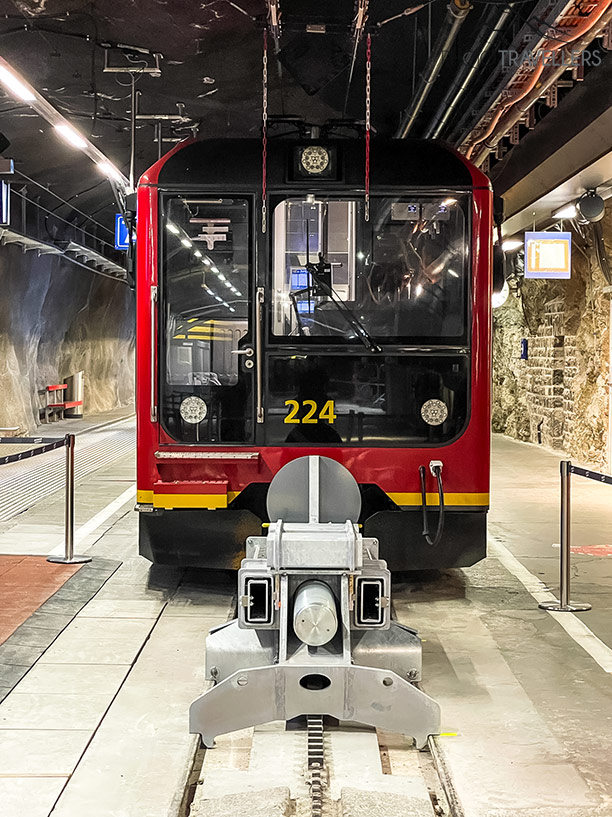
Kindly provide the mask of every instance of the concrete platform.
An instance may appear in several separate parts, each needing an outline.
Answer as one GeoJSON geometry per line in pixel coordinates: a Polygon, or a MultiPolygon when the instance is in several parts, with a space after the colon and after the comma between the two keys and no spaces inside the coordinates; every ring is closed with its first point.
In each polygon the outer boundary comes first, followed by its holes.
{"type": "MultiPolygon", "coordinates": [[[[558,455],[498,437],[494,442],[494,482],[489,559],[473,568],[416,576],[395,587],[395,606],[400,621],[418,627],[424,640],[424,688],[442,705],[443,727],[439,743],[466,817],[610,817],[612,813],[612,626],[607,612],[612,602],[612,577],[606,549],[584,551],[607,543],[611,503],[604,486],[586,482],[575,489],[575,594],[594,604],[594,611],[580,616],[547,613],[537,608],[537,598],[552,595],[557,572],[558,455]]],[[[184,817],[184,795],[198,743],[187,731],[188,706],[204,687],[203,641],[210,626],[222,622],[230,611],[235,588],[231,575],[153,567],[137,555],[132,453],[81,476],[77,489],[78,547],[95,557],[23,623],[23,643],[0,645],[0,656],[11,678],[0,706],[0,817],[81,817],[184,817]]],[[[331,780],[330,792],[347,814],[418,814],[431,814],[421,759],[404,738],[346,726],[327,735],[331,780]]],[[[285,809],[287,788],[304,805],[307,792],[302,774],[303,735],[276,724],[220,738],[219,748],[205,753],[193,816],[224,813],[209,804],[232,793],[239,796],[268,791],[279,814],[285,809]]],[[[64,497],[57,491],[0,528],[0,552],[13,559],[21,552],[42,556],[55,548],[61,525],[64,497]]]]}

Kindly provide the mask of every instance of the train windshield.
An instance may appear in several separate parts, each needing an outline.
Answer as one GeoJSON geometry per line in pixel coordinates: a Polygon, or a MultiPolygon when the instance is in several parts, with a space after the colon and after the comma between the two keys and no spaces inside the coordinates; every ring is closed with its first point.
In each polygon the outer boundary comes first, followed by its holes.
{"type": "Polygon", "coordinates": [[[272,310],[272,337],[278,341],[289,337],[301,343],[360,343],[371,348],[377,343],[445,344],[454,345],[467,344],[467,309],[469,272],[468,195],[418,196],[399,198],[376,198],[371,201],[369,219],[365,219],[364,199],[334,199],[310,195],[281,201],[274,209],[273,236],[274,240],[272,310]]]}

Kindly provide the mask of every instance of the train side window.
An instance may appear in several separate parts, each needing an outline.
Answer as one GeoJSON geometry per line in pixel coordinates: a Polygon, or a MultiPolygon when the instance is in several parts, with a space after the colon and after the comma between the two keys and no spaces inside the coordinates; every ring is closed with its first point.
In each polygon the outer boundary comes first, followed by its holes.
{"type": "Polygon", "coordinates": [[[248,295],[251,275],[250,220],[249,202],[244,199],[217,199],[185,195],[167,197],[164,201],[162,238],[161,293],[159,308],[161,317],[160,348],[161,421],[168,434],[182,442],[237,442],[250,440],[253,432],[250,402],[251,376],[236,353],[249,339],[249,308],[248,295]],[[200,406],[199,412],[180,411],[184,401],[195,396],[199,401],[187,405],[200,406]]]}

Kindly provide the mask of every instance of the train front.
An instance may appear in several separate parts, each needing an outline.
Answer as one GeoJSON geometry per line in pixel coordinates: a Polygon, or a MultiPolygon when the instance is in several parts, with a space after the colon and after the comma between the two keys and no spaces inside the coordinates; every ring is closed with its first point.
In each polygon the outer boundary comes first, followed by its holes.
{"type": "Polygon", "coordinates": [[[372,142],[369,201],[365,195],[363,140],[298,141],[270,140],[263,191],[261,144],[255,140],[200,141],[179,147],[142,177],[138,193],[138,501],[141,553],[155,562],[210,567],[238,567],[248,535],[260,535],[267,522],[266,493],[273,476],[290,460],[307,455],[329,456],[346,466],[361,487],[363,535],[380,539],[382,556],[393,570],[467,566],[484,557],[489,494],[491,249],[492,196],[488,179],[460,156],[435,143],[393,140],[372,142]]]}

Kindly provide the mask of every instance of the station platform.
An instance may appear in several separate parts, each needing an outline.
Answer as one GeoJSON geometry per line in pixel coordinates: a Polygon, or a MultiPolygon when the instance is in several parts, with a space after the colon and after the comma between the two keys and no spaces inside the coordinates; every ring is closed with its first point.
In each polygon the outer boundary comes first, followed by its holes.
{"type": "MultiPolygon", "coordinates": [[[[28,507],[0,523],[0,588],[4,608],[17,586],[29,597],[0,632],[0,817],[136,817],[208,817],[305,814],[304,733],[277,723],[218,738],[216,749],[203,751],[188,730],[188,707],[204,688],[204,639],[209,629],[233,616],[236,579],[228,573],[153,566],[137,555],[132,418],[83,433],[76,448],[115,451],[76,472],[76,549],[93,557],[90,564],[59,569],[44,558],[61,547],[64,500],[61,488],[36,497],[28,507]]],[[[440,702],[443,728],[437,740],[438,766],[403,737],[340,723],[325,734],[330,757],[329,794],[337,816],[430,817],[448,814],[466,817],[596,817],[612,816],[612,774],[609,761],[612,739],[612,577],[609,487],[574,480],[573,596],[594,605],[591,613],[546,613],[536,605],[557,593],[559,455],[540,448],[495,436],[489,558],[473,568],[404,576],[393,587],[397,620],[417,629],[424,640],[424,690],[440,702]],[[448,805],[438,777],[441,765],[454,800],[448,805]]]]}

